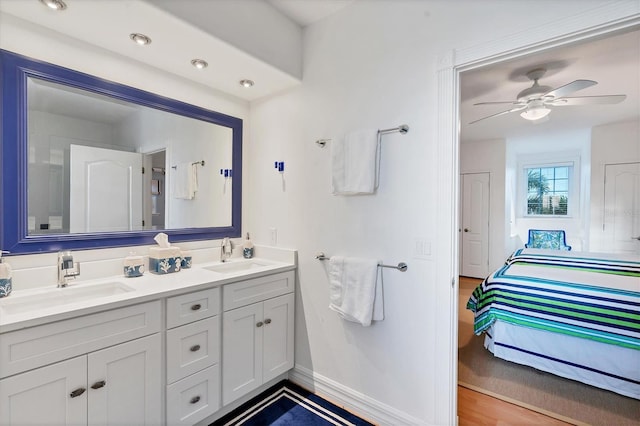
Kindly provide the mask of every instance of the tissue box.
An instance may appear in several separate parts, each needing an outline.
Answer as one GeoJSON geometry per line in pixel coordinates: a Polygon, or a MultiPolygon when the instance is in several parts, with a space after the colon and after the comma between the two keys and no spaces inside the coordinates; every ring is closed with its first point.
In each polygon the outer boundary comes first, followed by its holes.
{"type": "Polygon", "coordinates": [[[9,296],[12,290],[12,278],[3,278],[1,279],[0,280],[0,298],[3,297],[9,296]]]}
{"type": "Polygon", "coordinates": [[[165,274],[179,272],[181,268],[181,252],[179,248],[175,247],[162,248],[160,247],[153,247],[149,249],[149,271],[156,274],[165,274]]]}
{"type": "Polygon", "coordinates": [[[125,258],[123,262],[123,266],[124,276],[128,278],[137,277],[142,276],[145,268],[143,256],[136,256],[130,255],[125,258]]]}
{"type": "Polygon", "coordinates": [[[188,250],[182,250],[181,253],[181,266],[183,269],[187,269],[191,268],[192,264],[192,256],[190,251],[188,250]]]}

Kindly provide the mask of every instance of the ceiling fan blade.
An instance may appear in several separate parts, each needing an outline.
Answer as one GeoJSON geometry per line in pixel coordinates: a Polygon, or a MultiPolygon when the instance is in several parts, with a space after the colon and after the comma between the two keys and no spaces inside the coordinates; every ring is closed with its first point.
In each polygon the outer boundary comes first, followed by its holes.
{"type": "Polygon", "coordinates": [[[468,124],[473,124],[483,120],[503,115],[513,112],[519,111],[525,109],[527,105],[522,105],[524,106],[520,106],[511,109],[487,116],[471,122],[468,124]]]}
{"type": "Polygon", "coordinates": [[[474,106],[483,105],[505,105],[509,104],[516,105],[523,105],[522,103],[515,101],[495,101],[493,102],[482,102],[473,104],[474,106]]]}
{"type": "Polygon", "coordinates": [[[601,96],[570,97],[559,98],[549,102],[544,103],[548,105],[559,106],[574,106],[591,105],[614,104],[620,103],[626,99],[626,95],[605,95],[601,96]]]}
{"type": "Polygon", "coordinates": [[[587,80],[576,80],[563,86],[557,88],[545,94],[541,97],[550,97],[559,98],[564,97],[576,91],[584,89],[592,86],[597,84],[597,81],[587,80]]]}

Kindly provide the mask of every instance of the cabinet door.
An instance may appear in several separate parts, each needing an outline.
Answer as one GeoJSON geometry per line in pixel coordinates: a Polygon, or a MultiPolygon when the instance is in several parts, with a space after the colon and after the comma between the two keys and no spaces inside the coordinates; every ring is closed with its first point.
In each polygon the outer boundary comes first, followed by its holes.
{"type": "Polygon", "coordinates": [[[88,355],[88,425],[156,425],[161,423],[162,416],[161,396],[161,358],[159,333],[92,353],[88,355]]]}
{"type": "Polygon", "coordinates": [[[263,317],[263,303],[250,305],[223,313],[223,341],[222,345],[223,357],[222,361],[223,371],[223,405],[227,404],[250,391],[262,385],[262,377],[263,317]]]}
{"type": "Polygon", "coordinates": [[[87,360],[85,355],[0,380],[0,425],[85,425],[87,420],[87,403],[86,378],[87,360]]]}
{"type": "Polygon", "coordinates": [[[294,365],[294,349],[293,345],[294,333],[294,293],[285,295],[271,299],[264,302],[264,342],[263,365],[263,381],[266,382],[291,369],[294,365]]]}

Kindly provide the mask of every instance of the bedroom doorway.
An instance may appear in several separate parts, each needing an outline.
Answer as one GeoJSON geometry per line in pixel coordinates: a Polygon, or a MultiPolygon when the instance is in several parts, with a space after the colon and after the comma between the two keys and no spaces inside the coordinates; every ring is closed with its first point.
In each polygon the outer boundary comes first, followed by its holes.
{"type": "Polygon", "coordinates": [[[460,241],[460,275],[467,277],[484,278],[489,272],[489,228],[490,188],[490,173],[467,173],[461,175],[461,199],[460,203],[461,213],[461,221],[459,231],[461,236],[460,241]]]}
{"type": "MultiPolygon", "coordinates": [[[[452,247],[444,243],[440,247],[443,251],[450,249],[454,253],[453,261],[461,264],[443,264],[439,271],[444,279],[450,271],[462,271],[462,239],[458,228],[462,229],[462,176],[459,171],[460,153],[460,100],[459,96],[461,72],[475,69],[535,53],[545,49],[566,46],[575,43],[593,40],[632,28],[637,28],[640,21],[637,15],[632,19],[617,21],[611,17],[605,18],[601,9],[600,13],[586,13],[575,21],[566,20],[566,26],[537,29],[528,33],[527,43],[523,43],[523,39],[516,37],[506,39],[494,44],[489,44],[460,51],[453,51],[451,57],[441,57],[441,63],[448,64],[439,71],[439,94],[440,106],[445,110],[450,106],[446,100],[453,98],[455,115],[451,118],[446,114],[440,115],[438,130],[442,137],[438,145],[444,157],[450,156],[454,165],[451,180],[443,179],[448,189],[454,191],[451,197],[445,190],[441,193],[443,202],[453,207],[453,211],[443,209],[441,221],[446,222],[448,214],[459,219],[458,225],[449,229],[452,247]],[[449,143],[456,148],[449,151],[449,143]],[[444,266],[454,266],[448,270],[444,266]]],[[[456,278],[452,283],[451,305],[452,309],[451,328],[453,332],[451,344],[456,345],[459,335],[458,325],[460,306],[463,302],[459,293],[461,278],[456,278]]],[[[458,382],[458,366],[454,364],[449,376],[453,391],[458,382]]],[[[453,403],[450,407],[453,414],[451,418],[455,418],[456,397],[452,395],[448,401],[453,403]]],[[[505,226],[506,236],[513,232],[513,227],[505,226]]],[[[449,169],[444,164],[441,171],[445,174],[449,169]]],[[[457,354],[459,348],[455,347],[451,351],[457,354]]],[[[506,215],[509,221],[509,210],[506,215]]]]}

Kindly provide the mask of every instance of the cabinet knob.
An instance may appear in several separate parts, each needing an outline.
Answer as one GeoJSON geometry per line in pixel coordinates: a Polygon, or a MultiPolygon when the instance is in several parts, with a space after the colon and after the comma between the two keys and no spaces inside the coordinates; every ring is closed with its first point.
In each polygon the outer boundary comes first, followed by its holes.
{"type": "Polygon", "coordinates": [[[77,397],[83,394],[86,390],[85,388],[79,388],[74,390],[70,393],[70,397],[73,398],[77,397]]]}
{"type": "Polygon", "coordinates": [[[196,396],[192,398],[191,398],[190,402],[191,404],[195,404],[200,401],[200,396],[196,396]]]}
{"type": "Polygon", "coordinates": [[[106,381],[102,380],[95,383],[90,387],[93,389],[98,389],[104,387],[106,385],[106,381]]]}
{"type": "Polygon", "coordinates": [[[464,232],[469,232],[470,230],[468,228],[464,228],[464,232]]]}
{"type": "Polygon", "coordinates": [[[201,309],[201,304],[195,304],[191,306],[191,310],[196,311],[200,309],[201,309]]]}
{"type": "Polygon", "coordinates": [[[257,327],[262,327],[263,325],[263,321],[262,323],[261,321],[257,323],[256,326],[257,327]]]}
{"type": "Polygon", "coordinates": [[[268,318],[269,319],[265,319],[264,322],[264,323],[268,325],[269,324],[273,321],[272,320],[268,318]]]}
{"type": "Polygon", "coordinates": [[[199,350],[200,349],[200,345],[196,345],[198,344],[195,345],[191,347],[190,346],[190,351],[195,352],[199,350]]]}

